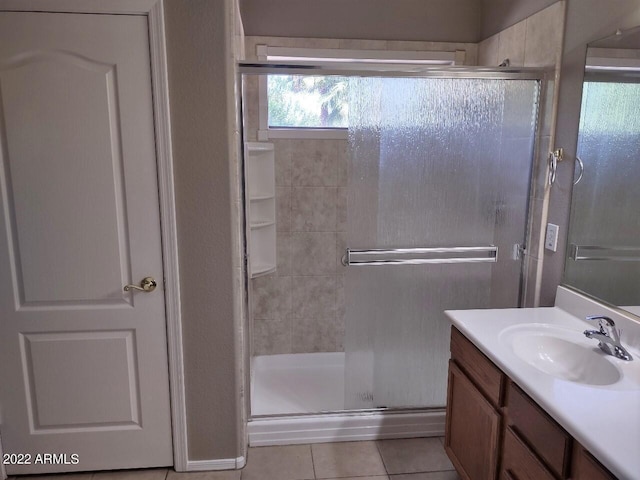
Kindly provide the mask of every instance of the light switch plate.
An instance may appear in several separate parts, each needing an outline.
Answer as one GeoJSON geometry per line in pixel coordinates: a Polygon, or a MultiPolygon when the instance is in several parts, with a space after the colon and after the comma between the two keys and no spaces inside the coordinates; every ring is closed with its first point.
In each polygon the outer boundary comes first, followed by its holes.
{"type": "Polygon", "coordinates": [[[559,226],[548,222],[546,230],[545,243],[545,249],[556,252],[557,248],[559,230],[559,226]]]}

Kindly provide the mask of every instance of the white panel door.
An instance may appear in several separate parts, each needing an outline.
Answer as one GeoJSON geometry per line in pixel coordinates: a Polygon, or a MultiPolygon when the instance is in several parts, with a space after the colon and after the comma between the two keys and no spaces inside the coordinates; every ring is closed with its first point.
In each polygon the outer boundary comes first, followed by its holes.
{"type": "Polygon", "coordinates": [[[2,12],[0,18],[0,427],[5,454],[30,454],[30,465],[7,465],[8,475],[17,474],[165,466],[172,464],[172,447],[162,261],[147,18],[143,16],[2,12]],[[138,284],[146,276],[154,277],[159,285],[154,292],[123,292],[125,284],[138,284]],[[68,457],[37,457],[41,454],[60,454],[68,457]]]}

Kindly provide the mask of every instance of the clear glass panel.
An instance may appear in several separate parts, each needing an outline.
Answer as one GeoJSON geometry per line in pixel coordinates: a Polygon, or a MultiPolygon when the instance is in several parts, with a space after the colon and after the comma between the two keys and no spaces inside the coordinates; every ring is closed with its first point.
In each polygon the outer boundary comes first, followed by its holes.
{"type": "MultiPolygon", "coordinates": [[[[633,247],[640,249],[640,216],[637,209],[640,204],[640,170],[638,166],[638,154],[640,147],[640,85],[636,83],[620,83],[584,82],[578,153],[584,164],[584,174],[582,179],[573,189],[569,244],[606,247],[610,249],[605,255],[620,255],[619,247],[633,247]]],[[[565,282],[606,301],[633,310],[640,305],[640,291],[637,286],[640,279],[640,261],[573,260],[569,258],[566,263],[565,282]]],[[[632,255],[640,256],[640,250],[635,250],[632,255]]],[[[594,250],[589,255],[599,255],[594,250]]]]}
{"type": "Polygon", "coordinates": [[[293,75],[269,75],[267,84],[268,100],[268,119],[269,127],[335,128],[346,128],[348,123],[348,95],[347,91],[348,79],[344,77],[319,75],[315,76],[293,75]]]}
{"type": "Polygon", "coordinates": [[[498,246],[498,263],[389,266],[351,266],[346,269],[345,403],[347,408],[444,406],[446,394],[450,325],[443,312],[447,309],[517,307],[519,298],[521,261],[513,258],[513,246],[524,242],[539,82],[508,80],[398,78],[351,78],[349,86],[349,136],[351,155],[348,192],[347,243],[351,249],[498,246]]]}

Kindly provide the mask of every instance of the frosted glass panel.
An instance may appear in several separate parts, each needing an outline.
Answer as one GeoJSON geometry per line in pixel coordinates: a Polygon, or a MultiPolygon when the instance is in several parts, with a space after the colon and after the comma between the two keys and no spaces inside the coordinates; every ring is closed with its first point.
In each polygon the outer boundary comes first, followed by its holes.
{"type": "Polygon", "coordinates": [[[445,405],[450,326],[443,310],[518,306],[522,263],[512,255],[514,245],[524,243],[538,92],[537,81],[462,79],[351,78],[349,86],[349,139],[351,154],[348,194],[348,225],[347,244],[350,249],[498,246],[498,263],[388,266],[346,266],[346,408],[393,407],[429,407],[445,405]]]}
{"type": "MultiPolygon", "coordinates": [[[[640,255],[640,216],[638,212],[640,201],[640,170],[639,166],[640,136],[640,86],[636,83],[616,83],[584,82],[578,153],[584,164],[584,175],[573,191],[569,244],[606,247],[611,249],[605,255],[616,255],[620,247],[636,247],[635,256],[640,255]]],[[[565,273],[565,282],[606,301],[623,307],[636,307],[640,305],[640,261],[629,262],[567,259],[565,273]]]]}

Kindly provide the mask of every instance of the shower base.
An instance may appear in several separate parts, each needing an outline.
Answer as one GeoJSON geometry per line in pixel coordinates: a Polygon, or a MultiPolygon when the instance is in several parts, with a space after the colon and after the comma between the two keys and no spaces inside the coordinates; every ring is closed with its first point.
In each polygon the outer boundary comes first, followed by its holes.
{"type": "Polygon", "coordinates": [[[344,410],[344,376],[345,354],[341,352],[330,353],[311,353],[256,356],[252,360],[252,375],[251,390],[252,416],[271,415],[319,413],[318,412],[344,410]]]}
{"type": "Polygon", "coordinates": [[[344,353],[310,353],[261,356],[252,358],[251,397],[252,418],[248,424],[249,444],[253,446],[276,445],[401,438],[440,436],[444,435],[445,415],[444,409],[394,411],[364,411],[338,412],[344,409],[344,353]]]}

